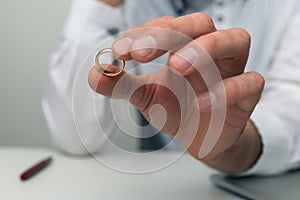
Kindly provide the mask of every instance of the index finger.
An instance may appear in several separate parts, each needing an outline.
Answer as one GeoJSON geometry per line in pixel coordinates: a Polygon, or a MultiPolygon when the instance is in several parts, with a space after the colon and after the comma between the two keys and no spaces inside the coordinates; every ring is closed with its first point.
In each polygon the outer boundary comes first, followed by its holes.
{"type": "Polygon", "coordinates": [[[145,24],[122,35],[113,45],[113,49],[116,54],[122,59],[128,60],[132,59],[136,60],[140,62],[149,62],[162,55],[166,52],[170,50],[175,51],[180,48],[184,46],[192,40],[208,33],[216,31],[216,29],[212,20],[207,14],[203,13],[195,13],[193,14],[187,15],[173,19],[166,20],[158,19],[152,21],[148,24],[145,24]]]}

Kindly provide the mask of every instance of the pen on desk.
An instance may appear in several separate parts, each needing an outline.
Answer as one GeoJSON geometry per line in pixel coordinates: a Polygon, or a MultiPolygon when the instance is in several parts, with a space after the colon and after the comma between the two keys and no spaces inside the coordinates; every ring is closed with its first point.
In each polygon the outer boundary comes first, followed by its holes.
{"type": "Polygon", "coordinates": [[[30,178],[42,170],[50,164],[52,160],[52,157],[51,156],[39,162],[28,169],[21,174],[20,177],[21,180],[24,181],[30,178]]]}

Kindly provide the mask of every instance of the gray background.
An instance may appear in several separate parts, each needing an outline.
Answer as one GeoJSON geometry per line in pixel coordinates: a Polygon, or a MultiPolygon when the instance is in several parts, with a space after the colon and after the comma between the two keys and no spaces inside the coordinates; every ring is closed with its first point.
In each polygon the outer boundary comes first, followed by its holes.
{"type": "Polygon", "coordinates": [[[70,6],[71,0],[64,1],[56,0],[45,1],[43,0],[1,0],[0,3],[0,27],[1,32],[0,43],[0,90],[1,94],[0,107],[1,111],[0,118],[0,146],[6,145],[15,146],[51,146],[51,140],[41,109],[41,99],[47,77],[49,55],[56,48],[68,10],[70,6]]]}

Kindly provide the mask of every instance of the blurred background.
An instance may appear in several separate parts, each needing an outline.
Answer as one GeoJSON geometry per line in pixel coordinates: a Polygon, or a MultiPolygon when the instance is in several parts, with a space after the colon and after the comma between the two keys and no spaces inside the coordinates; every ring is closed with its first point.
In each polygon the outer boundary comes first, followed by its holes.
{"type": "Polygon", "coordinates": [[[41,100],[47,78],[49,55],[54,51],[58,44],[63,25],[72,0],[61,1],[57,0],[48,1],[42,0],[13,0],[0,0],[0,11],[1,15],[0,20],[1,33],[0,42],[0,104],[1,113],[0,114],[0,146],[37,146],[48,147],[52,146],[51,139],[41,109],[41,100]]]}

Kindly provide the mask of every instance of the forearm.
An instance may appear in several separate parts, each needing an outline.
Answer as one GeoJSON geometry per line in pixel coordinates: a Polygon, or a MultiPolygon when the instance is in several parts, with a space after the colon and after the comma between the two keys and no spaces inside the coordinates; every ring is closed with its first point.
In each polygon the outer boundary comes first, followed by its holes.
{"type": "MultiPolygon", "coordinates": [[[[102,144],[105,137],[101,137],[93,108],[93,101],[94,97],[89,87],[81,87],[80,95],[74,97],[73,90],[75,80],[85,80],[87,75],[84,72],[84,67],[81,67],[82,62],[86,59],[92,49],[102,41],[110,37],[107,30],[111,26],[106,26],[105,22],[100,20],[107,17],[109,13],[113,12],[114,18],[113,20],[120,23],[113,23],[117,26],[121,26],[122,22],[121,13],[119,10],[101,4],[95,1],[86,1],[76,0],[73,4],[63,35],[63,39],[57,51],[53,53],[50,61],[50,65],[47,89],[42,102],[44,113],[54,141],[63,151],[74,154],[86,154],[87,152],[83,143],[91,150],[97,150],[102,144]],[[74,111],[74,104],[77,102],[87,102],[78,107],[74,111]],[[73,118],[77,113],[76,123],[81,122],[76,128],[73,118]],[[80,68],[82,73],[77,73],[80,68]],[[79,112],[84,114],[78,116],[79,112]],[[81,134],[79,139],[78,134],[81,134]]],[[[100,100],[102,104],[98,108],[98,120],[100,121],[104,118],[103,116],[105,105],[104,96],[100,100]]]]}
{"type": "Polygon", "coordinates": [[[212,167],[218,170],[223,172],[232,174],[236,174],[244,172],[253,166],[256,162],[260,156],[262,152],[262,144],[261,139],[258,132],[253,123],[249,120],[246,125],[241,136],[231,147],[221,154],[214,159],[208,162],[207,164],[212,167]]]}

